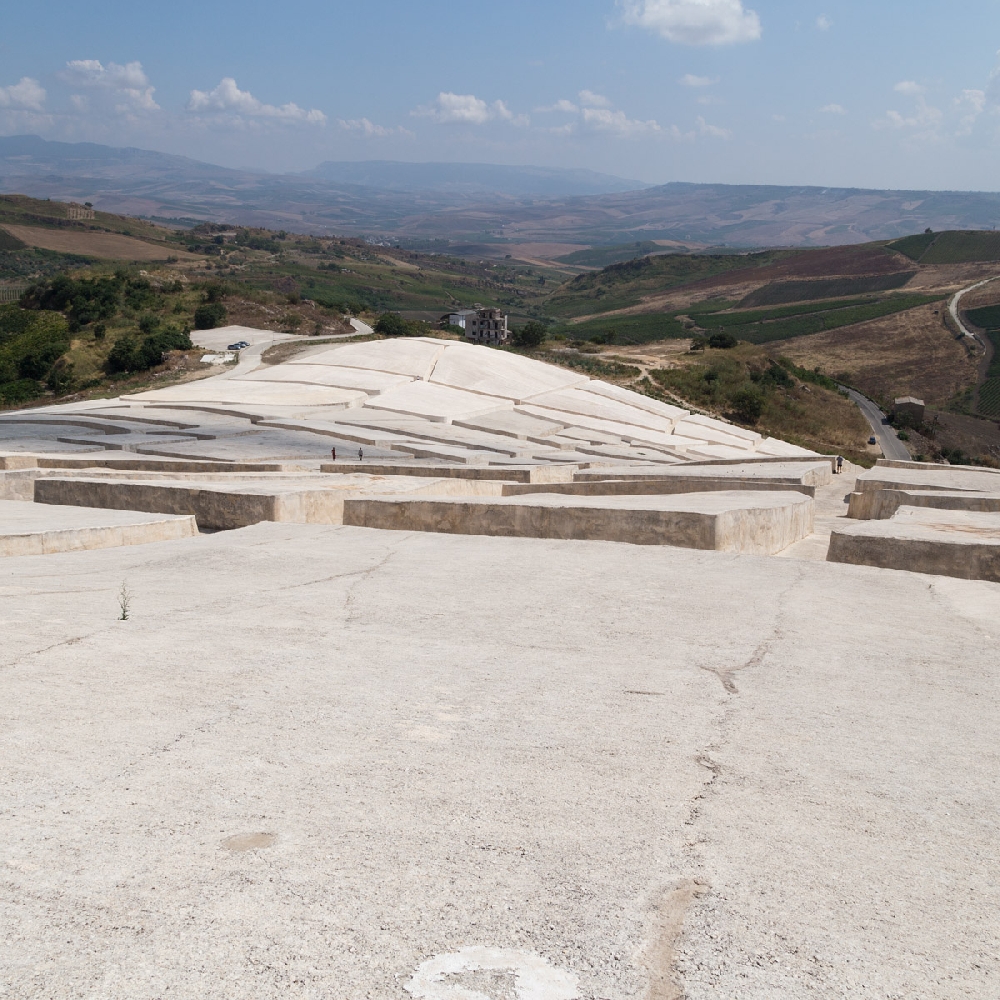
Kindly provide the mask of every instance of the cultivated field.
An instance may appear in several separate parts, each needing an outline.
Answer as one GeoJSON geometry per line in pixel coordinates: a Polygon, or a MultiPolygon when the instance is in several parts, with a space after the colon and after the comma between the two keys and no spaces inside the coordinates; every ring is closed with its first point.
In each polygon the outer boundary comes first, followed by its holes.
{"type": "Polygon", "coordinates": [[[12,225],[7,225],[2,228],[28,246],[57,252],[104,259],[116,259],[136,261],[162,261],[171,256],[181,259],[193,260],[197,258],[193,255],[175,248],[160,246],[130,237],[112,233],[100,233],[67,229],[52,229],[12,225]]]}

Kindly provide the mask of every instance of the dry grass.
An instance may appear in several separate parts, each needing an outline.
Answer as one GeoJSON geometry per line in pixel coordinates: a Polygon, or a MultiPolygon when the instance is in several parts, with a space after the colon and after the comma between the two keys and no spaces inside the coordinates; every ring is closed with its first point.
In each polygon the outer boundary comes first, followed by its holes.
{"type": "Polygon", "coordinates": [[[876,400],[889,401],[899,396],[915,395],[931,405],[942,406],[959,393],[975,385],[977,378],[977,358],[971,354],[965,338],[957,339],[943,322],[944,303],[934,303],[911,310],[848,327],[769,345],[770,354],[787,356],[802,368],[818,368],[825,374],[840,376],[876,400]]]}
{"type": "Polygon", "coordinates": [[[171,256],[186,260],[200,259],[185,251],[151,243],[119,234],[57,229],[48,229],[14,225],[7,225],[2,227],[29,246],[59,252],[106,259],[137,261],[162,261],[171,256]]]}

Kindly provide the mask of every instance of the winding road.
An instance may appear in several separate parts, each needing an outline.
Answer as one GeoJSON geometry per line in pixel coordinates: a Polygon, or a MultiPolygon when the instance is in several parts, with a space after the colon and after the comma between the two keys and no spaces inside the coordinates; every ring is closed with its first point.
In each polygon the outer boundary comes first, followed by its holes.
{"type": "MultiPolygon", "coordinates": [[[[1000,276],[995,276],[978,282],[957,292],[951,299],[949,303],[949,312],[959,330],[964,336],[969,337],[981,343],[983,342],[978,336],[966,327],[961,318],[959,310],[959,303],[963,296],[970,292],[983,286],[995,280],[1000,276]]],[[[984,348],[988,345],[983,344],[984,348]]]]}
{"type": "Polygon", "coordinates": [[[895,431],[888,423],[885,416],[878,406],[872,401],[858,392],[845,386],[840,386],[859,408],[869,423],[885,458],[900,461],[908,461],[912,458],[905,446],[898,438],[895,431]]]}

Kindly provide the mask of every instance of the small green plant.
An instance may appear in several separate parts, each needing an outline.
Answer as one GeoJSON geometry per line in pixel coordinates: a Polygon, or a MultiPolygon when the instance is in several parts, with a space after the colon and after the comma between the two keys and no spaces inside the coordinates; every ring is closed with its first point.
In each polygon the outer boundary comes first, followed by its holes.
{"type": "Polygon", "coordinates": [[[132,593],[129,588],[126,580],[123,580],[118,593],[117,598],[120,611],[119,620],[129,620],[132,597],[132,593]]]}

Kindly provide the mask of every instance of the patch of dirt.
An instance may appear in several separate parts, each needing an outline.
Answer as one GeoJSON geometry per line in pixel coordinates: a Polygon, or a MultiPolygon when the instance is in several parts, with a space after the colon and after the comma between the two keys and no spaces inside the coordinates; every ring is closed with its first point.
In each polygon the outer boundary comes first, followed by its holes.
{"type": "Polygon", "coordinates": [[[131,237],[118,234],[56,229],[48,229],[5,224],[3,228],[29,246],[54,251],[107,259],[142,261],[163,261],[170,257],[176,257],[180,260],[197,260],[196,256],[180,249],[153,244],[131,237]]]}
{"type": "Polygon", "coordinates": [[[912,429],[907,430],[910,439],[904,443],[912,455],[923,455],[929,460],[935,460],[942,451],[953,452],[956,448],[969,457],[995,466],[1000,465],[1000,424],[993,420],[955,413],[928,410],[925,419],[925,426],[929,425],[930,433],[921,433],[912,429]]]}
{"type": "Polygon", "coordinates": [[[978,357],[968,338],[958,337],[946,326],[943,317],[947,307],[942,301],[860,324],[767,345],[772,356],[785,356],[801,367],[812,369],[818,367],[825,375],[841,376],[873,399],[890,404],[897,396],[911,395],[923,399],[930,405],[943,406],[956,395],[976,384],[978,357]]]}
{"type": "Polygon", "coordinates": [[[348,320],[341,316],[329,314],[309,299],[293,303],[258,302],[251,300],[226,297],[227,323],[259,329],[268,329],[282,332],[318,336],[350,333],[354,332],[348,320]]]}

